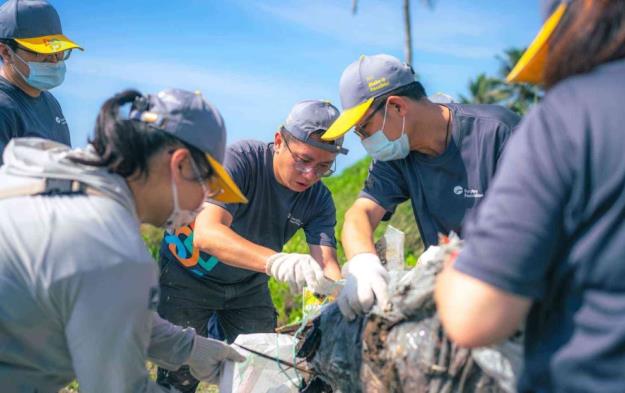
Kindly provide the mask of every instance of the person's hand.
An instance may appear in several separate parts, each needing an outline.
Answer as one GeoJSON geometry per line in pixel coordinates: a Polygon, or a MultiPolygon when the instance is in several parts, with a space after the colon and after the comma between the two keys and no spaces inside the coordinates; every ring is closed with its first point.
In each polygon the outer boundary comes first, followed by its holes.
{"type": "Polygon", "coordinates": [[[267,258],[266,270],[267,274],[283,282],[287,282],[292,291],[296,293],[301,293],[304,286],[307,286],[317,293],[322,294],[326,289],[328,279],[324,278],[324,273],[318,262],[311,256],[306,254],[288,253],[278,253],[267,258]]]}
{"type": "Polygon", "coordinates": [[[186,363],[190,367],[190,372],[196,379],[213,384],[219,383],[220,372],[224,361],[242,362],[246,358],[229,345],[220,341],[196,335],[194,341],[190,356],[186,363]]]}
{"type": "Polygon", "coordinates": [[[388,300],[388,283],[390,278],[388,273],[382,265],[378,256],[372,253],[362,253],[354,256],[343,266],[342,271],[346,281],[345,285],[337,299],[337,304],[343,316],[349,320],[353,320],[356,316],[364,314],[370,310],[376,301],[380,306],[384,307],[388,300]]]}
{"type": "Polygon", "coordinates": [[[419,257],[417,261],[417,265],[423,264],[427,264],[441,257],[440,255],[441,251],[441,247],[439,246],[429,246],[419,257]]]}

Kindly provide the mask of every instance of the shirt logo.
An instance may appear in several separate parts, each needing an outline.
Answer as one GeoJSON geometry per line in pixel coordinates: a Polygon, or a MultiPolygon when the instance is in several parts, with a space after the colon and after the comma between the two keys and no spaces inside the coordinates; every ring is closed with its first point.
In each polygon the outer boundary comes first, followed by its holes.
{"type": "Polygon", "coordinates": [[[291,213],[289,213],[287,217],[288,221],[292,224],[296,225],[296,226],[300,227],[303,225],[303,221],[291,215],[291,213]]]}
{"type": "Polygon", "coordinates": [[[205,254],[201,256],[199,248],[193,246],[193,232],[194,224],[177,228],[173,234],[165,233],[164,239],[169,251],[173,257],[186,268],[198,276],[203,276],[214,268],[219,262],[216,257],[205,254]]]}
{"type": "Polygon", "coordinates": [[[55,120],[57,123],[58,124],[65,125],[67,124],[66,119],[58,116],[56,116],[55,120]]]}
{"type": "Polygon", "coordinates": [[[53,38],[49,39],[44,39],[43,41],[44,45],[51,49],[53,51],[57,52],[61,50],[62,48],[62,44],[60,40],[56,38],[53,38]]]}
{"type": "Polygon", "coordinates": [[[464,196],[464,198],[482,198],[484,195],[480,191],[476,189],[464,188],[462,186],[458,185],[453,188],[454,195],[455,194],[464,196]]]}

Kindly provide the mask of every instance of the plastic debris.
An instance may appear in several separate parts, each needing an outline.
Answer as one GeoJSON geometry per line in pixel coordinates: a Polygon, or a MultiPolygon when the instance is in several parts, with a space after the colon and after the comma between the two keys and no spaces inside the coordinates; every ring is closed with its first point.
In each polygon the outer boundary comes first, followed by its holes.
{"type": "MultiPolygon", "coordinates": [[[[448,339],[443,330],[437,315],[433,295],[435,277],[442,268],[444,259],[457,254],[462,246],[461,240],[452,234],[445,245],[428,249],[419,260],[417,266],[411,270],[396,269],[390,271],[391,280],[389,285],[390,301],[384,308],[377,306],[366,316],[350,322],[343,318],[335,304],[326,305],[311,327],[318,332],[308,334],[304,340],[314,337],[319,342],[315,350],[306,354],[310,367],[333,392],[373,392],[377,393],[398,392],[458,393],[463,392],[512,393],[522,360],[522,338],[518,335],[499,346],[469,350],[458,347],[448,339]]],[[[305,390],[319,393],[329,391],[327,387],[316,389],[305,390]]]]}
{"type": "Polygon", "coordinates": [[[245,393],[294,393],[299,391],[299,377],[293,369],[274,360],[263,357],[242,349],[239,345],[264,354],[271,358],[277,358],[289,363],[293,361],[296,340],[293,336],[270,333],[261,333],[257,334],[238,335],[233,346],[247,358],[243,363],[229,363],[225,365],[220,382],[220,392],[245,393]]]}

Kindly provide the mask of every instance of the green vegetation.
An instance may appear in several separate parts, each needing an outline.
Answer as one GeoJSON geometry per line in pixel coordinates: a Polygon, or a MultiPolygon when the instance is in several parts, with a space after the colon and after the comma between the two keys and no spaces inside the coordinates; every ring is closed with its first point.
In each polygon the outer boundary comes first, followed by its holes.
{"type": "Polygon", "coordinates": [[[542,98],[543,92],[540,87],[524,83],[508,84],[505,79],[524,52],[524,49],[514,48],[509,48],[504,51],[502,55],[495,56],[499,62],[499,69],[496,76],[489,76],[483,73],[479,74],[476,78],[469,81],[468,88],[470,95],[468,98],[460,94],[460,103],[485,104],[496,104],[504,106],[521,115],[523,115],[535,104],[542,98]]]}
{"type": "MultiPolygon", "coordinates": [[[[339,240],[345,213],[355,200],[361,190],[367,175],[370,159],[366,158],[346,169],[341,174],[323,180],[333,194],[337,212],[337,220],[336,233],[339,240]]],[[[423,251],[423,247],[414,218],[410,202],[400,205],[390,221],[382,223],[376,231],[376,239],[383,233],[389,223],[406,233],[406,258],[409,264],[414,264],[418,255],[423,251]]],[[[273,300],[279,315],[279,325],[297,321],[301,318],[301,296],[295,296],[290,293],[288,285],[271,280],[269,284],[273,300]]],[[[144,239],[153,257],[157,258],[162,236],[162,230],[145,225],[142,229],[144,239]]],[[[284,252],[294,252],[307,253],[308,249],[303,232],[300,230],[284,247],[284,252]]],[[[339,261],[343,263],[345,258],[342,246],[339,241],[338,248],[339,261]]]]}

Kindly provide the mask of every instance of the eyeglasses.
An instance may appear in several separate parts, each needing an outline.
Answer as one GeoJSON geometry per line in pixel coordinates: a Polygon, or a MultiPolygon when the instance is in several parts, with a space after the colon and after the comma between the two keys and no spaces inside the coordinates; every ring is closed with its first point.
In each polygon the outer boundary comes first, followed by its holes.
{"type": "Polygon", "coordinates": [[[204,192],[204,199],[206,200],[211,199],[223,192],[222,188],[219,184],[214,175],[214,173],[210,167],[202,174],[198,168],[197,163],[190,157],[191,166],[197,180],[200,184],[204,192]],[[209,186],[205,185],[208,181],[209,186]]]}
{"type": "Polygon", "coordinates": [[[305,174],[313,171],[317,177],[329,177],[335,172],[336,162],[319,164],[314,166],[309,164],[310,161],[305,159],[294,153],[290,148],[286,138],[282,133],[282,138],[295,163],[294,167],[299,173],[305,174]]]}
{"type": "Polygon", "coordinates": [[[368,125],[376,113],[383,108],[386,103],[386,98],[379,100],[379,102],[373,105],[373,109],[360,123],[354,126],[354,131],[360,138],[365,139],[371,136],[363,131],[368,125]]]}
{"type": "MultiPolygon", "coordinates": [[[[204,161],[201,165],[197,163],[190,151],[189,150],[189,159],[195,179],[201,186],[204,192],[204,200],[210,199],[220,194],[224,191],[215,176],[215,174],[212,168],[206,159],[204,161]],[[199,168],[201,167],[206,169],[201,170],[199,168]]],[[[168,153],[171,154],[177,150],[175,148],[169,150],[168,153]]],[[[191,178],[186,180],[192,180],[191,178]]]]}
{"type": "Polygon", "coordinates": [[[60,52],[49,54],[45,54],[32,51],[21,46],[19,46],[16,48],[34,55],[34,60],[38,62],[53,62],[63,61],[68,60],[71,54],[72,49],[70,49],[60,52]]]}

